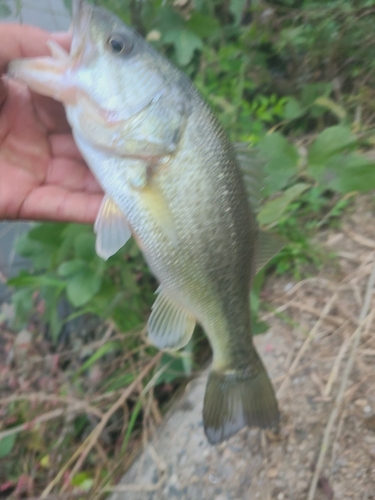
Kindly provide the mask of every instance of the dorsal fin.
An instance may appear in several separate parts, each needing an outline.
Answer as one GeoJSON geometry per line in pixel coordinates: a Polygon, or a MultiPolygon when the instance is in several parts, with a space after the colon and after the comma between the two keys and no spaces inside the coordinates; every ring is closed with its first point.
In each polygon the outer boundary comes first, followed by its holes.
{"type": "Polygon", "coordinates": [[[247,194],[252,210],[257,213],[259,209],[260,200],[262,199],[262,192],[264,188],[265,178],[266,177],[265,168],[266,162],[259,157],[259,150],[254,147],[250,147],[247,143],[241,142],[243,143],[235,143],[234,148],[236,156],[244,181],[247,194]]]}
{"type": "Polygon", "coordinates": [[[257,246],[255,252],[255,269],[254,274],[256,274],[275,256],[276,256],[285,245],[285,241],[277,235],[259,230],[257,246]]]}

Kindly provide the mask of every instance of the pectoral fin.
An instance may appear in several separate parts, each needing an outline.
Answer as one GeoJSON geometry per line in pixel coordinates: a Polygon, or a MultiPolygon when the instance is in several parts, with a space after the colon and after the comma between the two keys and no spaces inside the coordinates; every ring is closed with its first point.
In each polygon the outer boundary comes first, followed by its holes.
{"type": "Polygon", "coordinates": [[[96,251],[99,256],[106,260],[120,249],[130,238],[132,234],[129,225],[125,216],[118,206],[109,196],[105,195],[101,205],[95,222],[94,229],[96,235],[96,251]]]}
{"type": "Polygon", "coordinates": [[[148,337],[153,344],[160,349],[165,349],[176,350],[181,348],[187,344],[191,337],[196,323],[195,319],[187,312],[166,295],[161,287],[157,290],[158,296],[152,308],[152,311],[148,323],[148,337]]]}

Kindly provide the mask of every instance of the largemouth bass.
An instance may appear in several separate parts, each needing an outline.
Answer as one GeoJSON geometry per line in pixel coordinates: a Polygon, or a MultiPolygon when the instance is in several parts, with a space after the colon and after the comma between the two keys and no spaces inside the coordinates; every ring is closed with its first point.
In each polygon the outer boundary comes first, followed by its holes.
{"type": "Polygon", "coordinates": [[[147,43],[144,39],[110,12],[78,0],[73,2],[73,36],[70,55],[55,43],[50,42],[51,56],[11,62],[9,74],[24,82],[33,90],[63,102],[78,148],[106,193],[95,224],[97,253],[105,259],[115,253],[133,235],[160,284],[148,323],[148,334],[152,343],[161,349],[178,349],[187,344],[198,321],[207,334],[213,350],[213,361],[204,399],[203,418],[206,435],[211,443],[220,443],[246,425],[268,427],[278,422],[279,411],[272,385],[252,342],[249,294],[255,267],[255,255],[258,243],[258,232],[255,217],[250,207],[243,180],[233,147],[212,112],[187,77],[147,43]]]}

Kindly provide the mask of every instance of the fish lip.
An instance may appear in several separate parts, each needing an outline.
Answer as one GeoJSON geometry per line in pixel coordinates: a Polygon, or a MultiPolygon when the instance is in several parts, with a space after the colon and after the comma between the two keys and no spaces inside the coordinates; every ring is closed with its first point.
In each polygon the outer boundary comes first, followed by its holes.
{"type": "Polygon", "coordinates": [[[75,66],[78,65],[84,52],[86,46],[90,41],[90,23],[93,16],[94,6],[85,2],[84,0],[73,0],[72,11],[72,30],[73,34],[71,48],[71,56],[75,61],[75,66]]]}
{"type": "Polygon", "coordinates": [[[79,19],[82,11],[84,7],[84,1],[82,0],[73,0],[72,10],[73,14],[73,19],[79,19]]]}

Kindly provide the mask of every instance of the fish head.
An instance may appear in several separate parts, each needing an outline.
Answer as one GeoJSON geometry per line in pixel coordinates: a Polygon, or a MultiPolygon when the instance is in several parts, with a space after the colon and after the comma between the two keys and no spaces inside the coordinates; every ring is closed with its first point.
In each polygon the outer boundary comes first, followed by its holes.
{"type": "Polygon", "coordinates": [[[80,118],[75,124],[77,128],[83,128],[88,121],[97,123],[96,135],[101,127],[121,128],[121,124],[136,115],[157,97],[163,87],[165,80],[160,62],[163,58],[133,29],[121,21],[118,17],[104,9],[87,3],[82,0],[73,0],[72,40],[69,54],[53,40],[48,41],[52,56],[11,61],[8,72],[11,76],[24,82],[32,90],[60,101],[69,109],[79,109],[80,118]]]}

